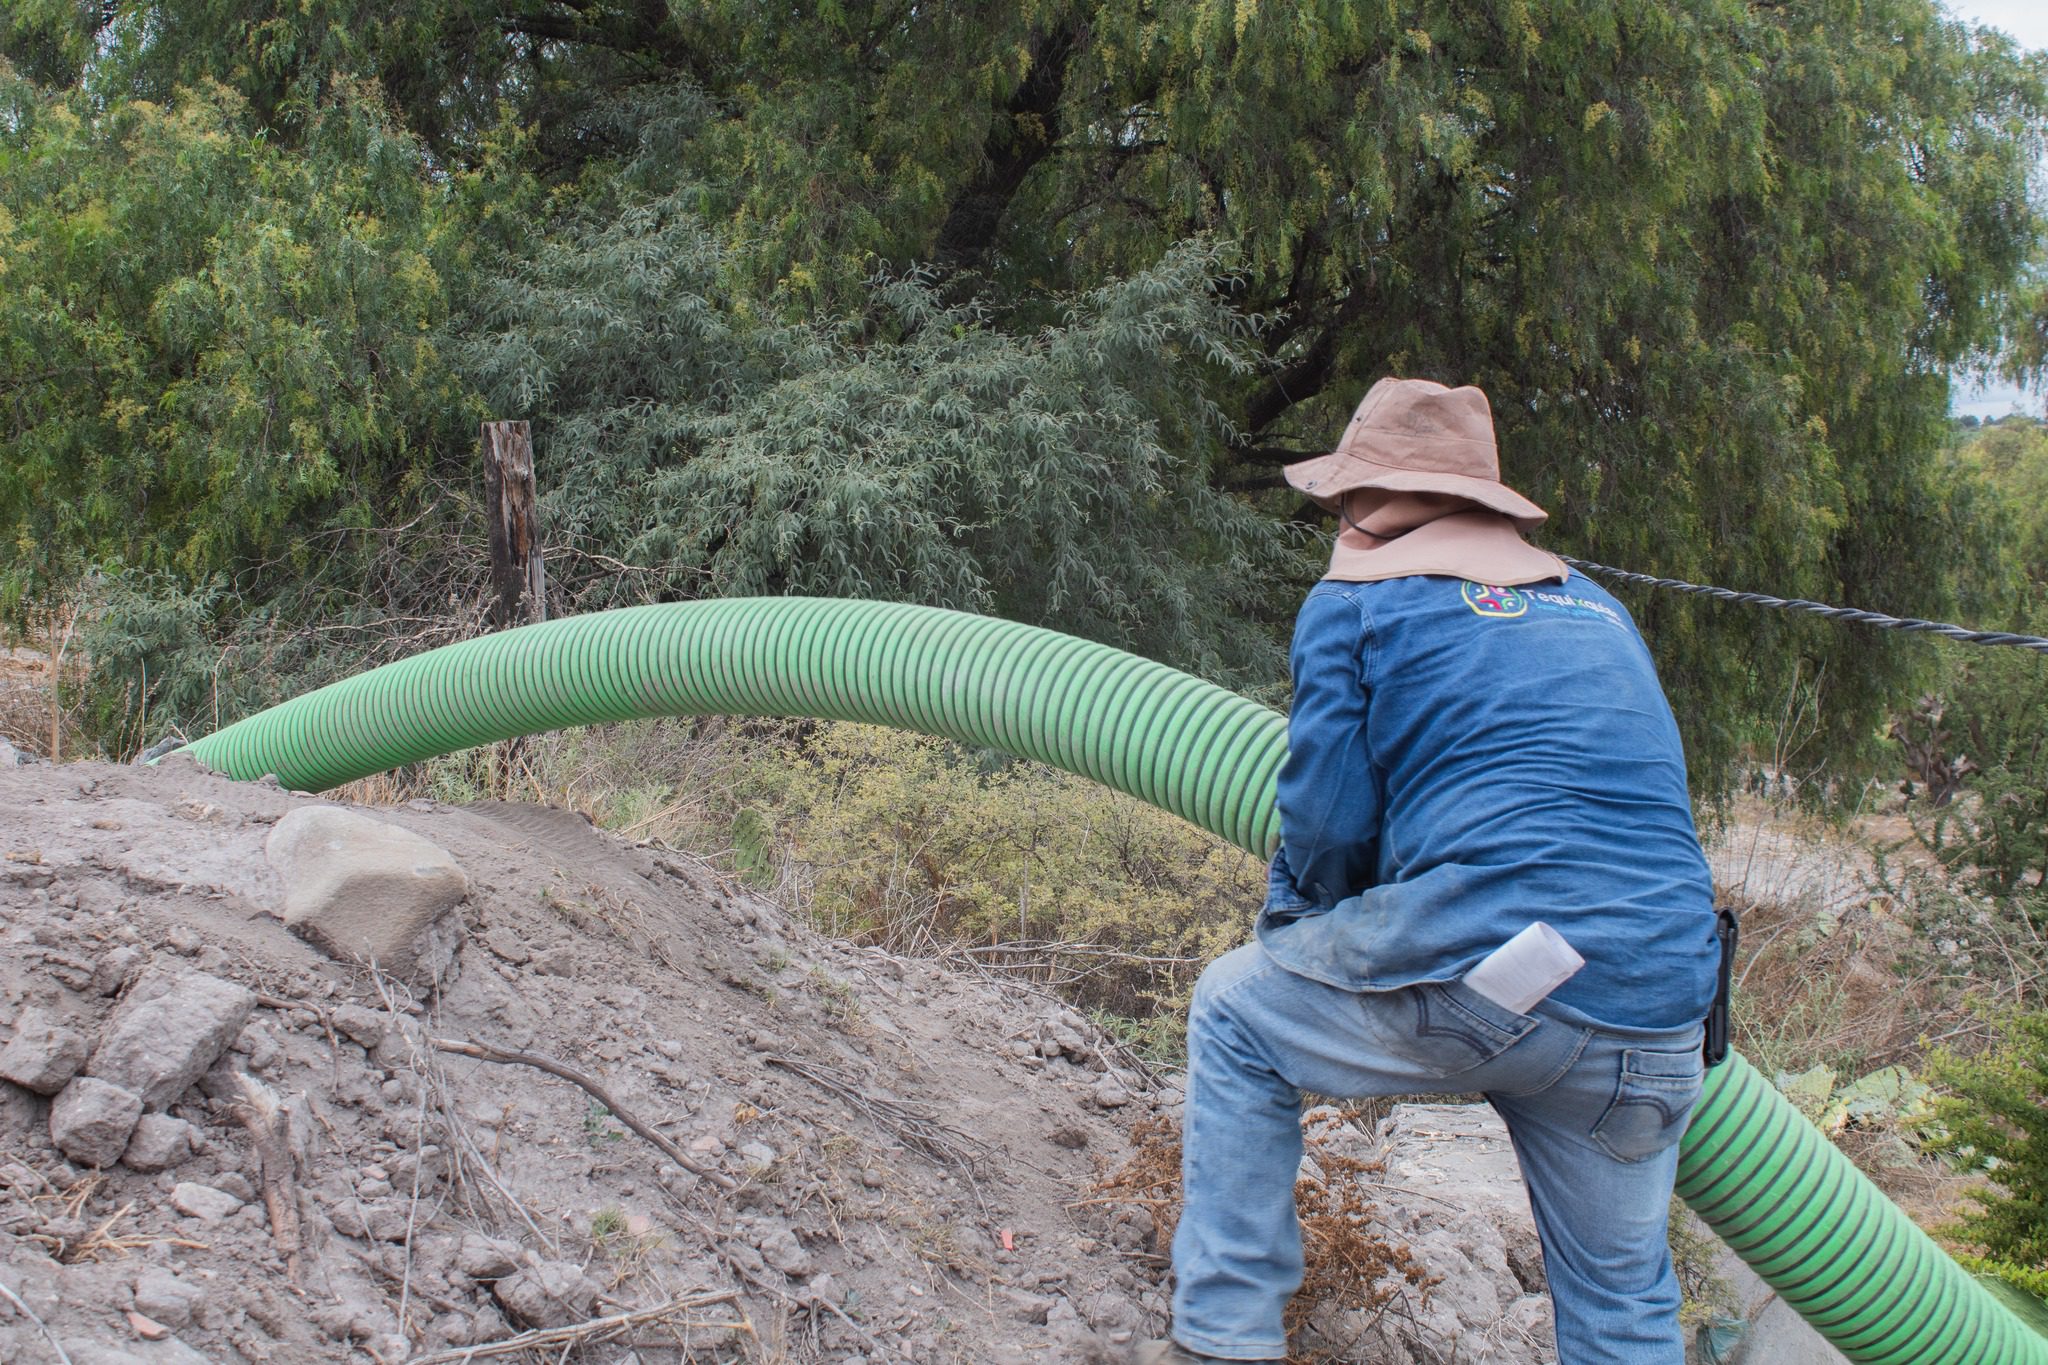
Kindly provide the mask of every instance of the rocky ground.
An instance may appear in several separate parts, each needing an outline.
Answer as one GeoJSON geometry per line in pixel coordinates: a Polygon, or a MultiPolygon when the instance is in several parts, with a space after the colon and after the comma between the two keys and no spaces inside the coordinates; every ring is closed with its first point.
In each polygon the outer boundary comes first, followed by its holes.
{"type": "MultiPolygon", "coordinates": [[[[87,763],[0,768],[0,1360],[109,1365],[164,1361],[1116,1361],[1164,1325],[1164,1261],[1151,1206],[1101,1196],[1098,1181],[1129,1158],[1133,1118],[1174,1114],[1180,1094],[1046,995],[817,937],[695,858],[614,840],[571,812],[507,805],[360,809],[211,775],[175,758],[155,770],[87,763]]],[[[1412,1247],[1431,1291],[1401,1286],[1386,1308],[1325,1320],[1342,1359],[1372,1362],[1549,1360],[1547,1308],[1524,1207],[1477,1194],[1420,1157],[1459,1140],[1399,1114],[1373,1135],[1339,1122],[1337,1142],[1381,1158],[1371,1233],[1412,1247]]]]}

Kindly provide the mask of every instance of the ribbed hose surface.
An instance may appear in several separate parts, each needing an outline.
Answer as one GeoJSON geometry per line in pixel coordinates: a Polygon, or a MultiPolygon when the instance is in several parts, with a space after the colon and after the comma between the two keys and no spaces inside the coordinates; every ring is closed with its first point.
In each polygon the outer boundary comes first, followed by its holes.
{"type": "Polygon", "coordinates": [[[1676,1191],[1783,1299],[1851,1360],[1892,1365],[1952,1365],[2048,1361],[2048,1345],[1948,1256],[1739,1055],[1709,1072],[1705,1092],[1682,1141],[1676,1191]]]}
{"type": "MultiPolygon", "coordinates": [[[[524,734],[631,718],[700,714],[833,718],[917,730],[1042,761],[1149,801],[1263,857],[1276,837],[1275,779],[1286,748],[1286,719],[1274,711],[1161,664],[1044,629],[923,607],[830,599],[730,599],[626,609],[535,625],[445,647],[348,679],[231,725],[182,752],[245,781],[273,772],[290,789],[316,790],[442,754],[524,734]]],[[[2030,1331],[1932,1242],[1738,1055],[1714,1070],[1682,1145],[1678,1190],[1716,1232],[1850,1360],[1895,1365],[2048,1365],[2048,1342],[2030,1331]]]]}

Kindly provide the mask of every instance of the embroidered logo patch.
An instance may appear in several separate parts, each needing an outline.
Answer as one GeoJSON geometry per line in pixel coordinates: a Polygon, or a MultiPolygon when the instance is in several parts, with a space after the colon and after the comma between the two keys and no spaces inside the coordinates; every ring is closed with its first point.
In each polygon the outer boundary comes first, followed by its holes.
{"type": "Polygon", "coordinates": [[[1463,599],[1474,613],[1483,617],[1507,618],[1520,617],[1529,610],[1529,600],[1526,594],[1516,588],[1481,584],[1467,581],[1462,585],[1461,592],[1463,599]]]}

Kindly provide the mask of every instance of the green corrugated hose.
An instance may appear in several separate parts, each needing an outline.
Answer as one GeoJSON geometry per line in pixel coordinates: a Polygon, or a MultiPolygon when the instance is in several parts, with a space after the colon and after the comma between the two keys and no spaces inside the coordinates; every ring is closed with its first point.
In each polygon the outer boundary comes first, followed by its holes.
{"type": "MultiPolygon", "coordinates": [[[[911,729],[1046,762],[1152,802],[1263,857],[1276,839],[1275,778],[1287,746],[1284,716],[1181,672],[1102,645],[1015,623],[908,605],[777,597],[631,608],[535,625],[445,647],[333,684],[223,729],[181,752],[242,780],[273,773],[290,789],[317,790],[438,755],[524,734],[630,718],[700,714],[834,718],[911,729]]],[[[2048,1347],[1927,1237],[1739,1056],[1711,1072],[1683,1145],[1677,1189],[1735,1251],[1851,1360],[1895,1365],[2048,1365],[2048,1347]]]]}

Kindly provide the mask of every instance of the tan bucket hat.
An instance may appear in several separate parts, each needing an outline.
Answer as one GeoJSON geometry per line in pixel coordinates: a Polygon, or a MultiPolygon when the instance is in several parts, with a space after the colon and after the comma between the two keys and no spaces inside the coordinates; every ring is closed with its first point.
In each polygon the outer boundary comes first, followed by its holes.
{"type": "Polygon", "coordinates": [[[1387,378],[1376,382],[1364,397],[1334,452],[1285,467],[1287,482],[1327,509],[1336,510],[1343,492],[1360,488],[1452,494],[1509,517],[1524,531],[1547,519],[1547,512],[1500,482],[1497,450],[1488,399],[1475,385],[1452,388],[1431,381],[1387,378]]]}

